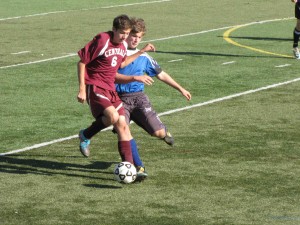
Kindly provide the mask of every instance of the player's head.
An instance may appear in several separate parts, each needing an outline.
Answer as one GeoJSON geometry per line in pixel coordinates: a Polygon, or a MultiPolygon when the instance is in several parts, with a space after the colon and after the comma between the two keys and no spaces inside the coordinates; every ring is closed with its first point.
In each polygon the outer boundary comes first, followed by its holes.
{"type": "Polygon", "coordinates": [[[131,33],[138,33],[142,32],[142,33],[144,36],[146,32],[146,28],[145,21],[141,18],[137,18],[133,17],[131,18],[132,24],[132,28],[131,33]]]}
{"type": "Polygon", "coordinates": [[[132,22],[132,29],[129,36],[128,36],[127,40],[126,40],[128,44],[128,48],[131,49],[135,49],[138,45],[142,39],[146,32],[146,26],[144,20],[140,18],[131,18],[132,22]]]}
{"type": "Polygon", "coordinates": [[[124,15],[120,15],[113,19],[113,27],[112,29],[114,34],[113,41],[115,43],[119,43],[125,40],[128,36],[132,28],[132,21],[127,15],[123,14],[124,15]]]}
{"type": "Polygon", "coordinates": [[[114,18],[113,23],[113,29],[120,30],[125,30],[130,29],[131,31],[133,23],[132,21],[127,15],[123,14],[121,15],[120,15],[114,18]]]}

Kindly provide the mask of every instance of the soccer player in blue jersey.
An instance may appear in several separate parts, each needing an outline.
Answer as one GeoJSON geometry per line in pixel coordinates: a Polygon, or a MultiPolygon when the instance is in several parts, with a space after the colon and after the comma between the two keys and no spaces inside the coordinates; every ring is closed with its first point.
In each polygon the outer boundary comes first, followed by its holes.
{"type": "Polygon", "coordinates": [[[300,34],[300,0],[290,0],[295,3],[295,18],[297,19],[296,26],[294,29],[293,34],[293,52],[296,59],[300,59],[300,54],[299,50],[298,45],[300,34]]]}
{"type": "MultiPolygon", "coordinates": [[[[162,123],[158,115],[153,108],[148,97],[144,92],[144,84],[140,82],[132,82],[125,84],[116,84],[116,90],[124,105],[126,122],[129,124],[131,120],[144,129],[149,134],[163,140],[170,145],[174,145],[174,140],[171,134],[167,130],[166,126],[162,123]]],[[[191,94],[173,79],[170,75],[163,71],[157,62],[150,56],[146,53],[144,53],[124,68],[118,70],[118,73],[128,75],[141,76],[145,74],[149,75],[151,77],[155,77],[172,87],[181,93],[187,100],[191,100],[191,94]]],[[[126,41],[128,44],[127,55],[132,55],[139,51],[140,51],[137,47],[145,34],[146,30],[145,23],[143,19],[132,18],[133,23],[133,27],[126,41]]],[[[134,164],[139,168],[138,164],[140,164],[142,168],[144,167],[139,157],[137,148],[132,138],[131,143],[134,164]]],[[[115,78],[118,79],[118,74],[115,78]]]]}

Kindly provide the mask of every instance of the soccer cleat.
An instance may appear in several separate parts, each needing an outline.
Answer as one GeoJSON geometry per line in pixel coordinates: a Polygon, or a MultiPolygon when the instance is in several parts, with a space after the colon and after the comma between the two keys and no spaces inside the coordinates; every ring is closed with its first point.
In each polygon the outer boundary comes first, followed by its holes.
{"type": "Polygon", "coordinates": [[[166,135],[163,139],[167,144],[173,146],[174,144],[174,139],[170,133],[171,132],[166,132],[166,135]]]}
{"type": "Polygon", "coordinates": [[[80,146],[80,152],[81,152],[83,156],[88,157],[89,157],[90,153],[89,144],[90,146],[90,140],[85,137],[83,133],[84,130],[80,130],[79,135],[80,143],[79,148],[80,146]]]}
{"type": "Polygon", "coordinates": [[[137,176],[135,182],[141,182],[145,180],[148,176],[148,174],[146,172],[144,167],[139,166],[137,167],[136,168],[137,172],[137,176]]]}
{"type": "Polygon", "coordinates": [[[296,48],[293,48],[293,52],[296,59],[300,59],[300,53],[298,47],[294,47],[296,48]]]}

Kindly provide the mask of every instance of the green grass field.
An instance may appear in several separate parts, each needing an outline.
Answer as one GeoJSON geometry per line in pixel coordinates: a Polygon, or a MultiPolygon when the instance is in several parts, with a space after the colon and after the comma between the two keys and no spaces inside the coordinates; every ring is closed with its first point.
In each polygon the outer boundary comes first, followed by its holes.
{"type": "Polygon", "coordinates": [[[151,1],[122,0],[114,1],[79,0],[65,1],[11,0],[0,3],[0,74],[1,78],[0,165],[0,225],[67,225],[99,224],[148,225],[207,224],[226,225],[254,224],[291,225],[300,224],[300,191],[299,187],[300,157],[300,90],[299,61],[292,58],[292,34],[295,24],[293,4],[288,1],[273,2],[254,0],[250,1],[224,0],[220,2],[187,0],[151,1]],[[169,74],[193,94],[192,101],[188,102],[176,91],[155,79],[154,85],[145,89],[157,112],[162,114],[161,119],[168,127],[175,139],[175,146],[171,147],[147,134],[133,123],[130,129],[138,144],[141,155],[150,178],[141,183],[122,185],[113,179],[113,166],[120,161],[116,137],[110,130],[99,133],[92,139],[90,159],[83,158],[79,152],[77,134],[80,129],[88,126],[93,120],[87,105],[80,105],[76,99],[78,88],[76,65],[78,58],[75,53],[97,33],[111,29],[113,17],[123,13],[144,18],[149,29],[143,43],[152,42],[156,47],[158,52],[150,53],[169,74]],[[17,149],[19,153],[12,154],[17,149]]]}

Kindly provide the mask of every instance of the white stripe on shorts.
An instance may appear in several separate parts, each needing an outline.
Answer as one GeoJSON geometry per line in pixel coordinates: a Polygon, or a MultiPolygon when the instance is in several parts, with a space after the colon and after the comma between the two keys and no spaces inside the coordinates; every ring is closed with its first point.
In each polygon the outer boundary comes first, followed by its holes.
{"type": "Polygon", "coordinates": [[[97,94],[95,93],[97,97],[105,99],[109,101],[110,101],[106,96],[99,94],[97,94]]]}
{"type": "Polygon", "coordinates": [[[117,112],[123,105],[123,103],[122,103],[116,108],[117,112]]]}

